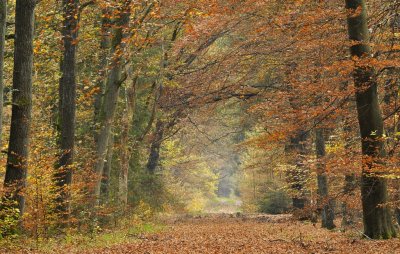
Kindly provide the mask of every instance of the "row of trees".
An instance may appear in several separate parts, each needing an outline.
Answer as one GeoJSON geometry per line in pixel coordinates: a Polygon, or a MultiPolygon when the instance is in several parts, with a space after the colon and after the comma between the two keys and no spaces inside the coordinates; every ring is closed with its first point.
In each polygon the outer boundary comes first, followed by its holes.
{"type": "MultiPolygon", "coordinates": [[[[334,1],[329,3],[317,3],[307,2],[289,4],[286,18],[283,23],[271,21],[287,33],[281,36],[287,37],[286,43],[279,52],[280,56],[285,55],[286,62],[280,63],[285,67],[278,67],[286,76],[273,77],[275,82],[286,82],[287,86],[270,89],[275,98],[269,94],[268,99],[254,106],[254,112],[268,121],[265,132],[255,138],[251,138],[253,144],[266,150],[268,156],[279,154],[289,156],[285,163],[273,160],[285,169],[287,186],[293,198],[293,207],[303,209],[313,205],[312,192],[316,190],[316,210],[322,215],[322,226],[334,229],[334,200],[344,200],[342,209],[345,217],[349,210],[348,198],[355,199],[353,195],[359,179],[361,190],[361,203],[365,236],[372,238],[390,238],[396,235],[394,218],[390,211],[398,205],[397,194],[389,199],[388,179],[397,179],[396,160],[396,135],[390,127],[384,128],[384,124],[397,126],[395,118],[397,109],[394,105],[382,104],[380,96],[388,98],[388,91],[395,88],[398,81],[395,72],[398,65],[396,45],[397,41],[398,17],[393,3],[369,3],[373,10],[382,10],[381,16],[368,19],[366,1],[345,1],[345,9],[338,8],[344,3],[334,1]],[[317,185],[312,181],[314,173],[317,177],[317,185]],[[359,123],[360,137],[355,123],[359,123]],[[378,84],[382,82],[385,87],[380,89],[378,84]],[[372,50],[372,43],[378,52],[372,50]],[[316,144],[312,149],[311,140],[316,144]],[[344,180],[338,182],[338,176],[344,180]],[[299,8],[299,13],[293,10],[299,8]],[[286,26],[292,29],[287,31],[286,26]],[[371,31],[376,33],[370,36],[371,31]],[[384,112],[380,109],[384,106],[384,112]]],[[[395,180],[391,180],[391,187],[396,188],[395,180]]],[[[251,183],[251,174],[247,173],[249,180],[251,183]]]]}
{"type": "MultiPolygon", "coordinates": [[[[2,76],[6,83],[13,81],[10,89],[0,78],[0,90],[5,91],[5,103],[0,114],[6,124],[3,140],[8,141],[1,219],[8,218],[9,211],[17,207],[28,228],[29,222],[46,230],[51,226],[75,222],[79,226],[83,220],[108,222],[105,214],[123,214],[143,204],[159,211],[171,206],[201,209],[191,201],[213,199],[218,181],[221,189],[227,173],[230,177],[244,164],[265,168],[284,169],[275,185],[287,185],[295,208],[304,209],[310,205],[312,171],[316,172],[318,187],[317,210],[321,211],[324,227],[333,228],[333,199],[331,188],[344,184],[343,196],[353,195],[355,183],[360,176],[365,235],[372,238],[389,238],[396,235],[388,200],[387,177],[396,177],[398,108],[397,103],[397,39],[398,18],[396,4],[385,0],[370,3],[371,10],[379,10],[379,16],[367,19],[366,1],[357,0],[320,2],[316,1],[208,1],[162,1],[100,0],[26,1],[1,1],[0,57],[2,76]],[[240,143],[237,150],[227,150],[222,157],[229,158],[229,166],[218,160],[218,149],[240,143]],[[206,122],[211,115],[219,117],[226,115],[234,119],[216,126],[206,122]],[[274,162],[262,160],[258,154],[271,156],[274,162]],[[220,113],[223,106],[234,109],[227,114],[220,113]],[[201,134],[197,141],[189,131],[201,134]],[[345,179],[333,185],[331,179],[345,179]],[[198,125],[205,121],[208,131],[198,125]],[[257,162],[240,163],[247,158],[257,162]],[[315,141],[315,149],[310,146],[311,140],[315,141]],[[357,119],[361,135],[357,135],[357,119]],[[248,148],[246,157],[243,146],[248,148]],[[383,103],[378,97],[383,94],[383,103]]],[[[242,196],[246,197],[251,181],[243,181],[242,196]]],[[[252,197],[257,197],[257,187],[253,180],[252,197]]]]}
{"type": "MultiPolygon", "coordinates": [[[[191,66],[199,54],[214,42],[207,39],[206,43],[181,53],[177,59],[169,59],[174,44],[190,27],[191,20],[196,16],[191,3],[182,3],[176,6],[173,2],[143,1],[91,1],[83,2],[66,0],[61,3],[57,1],[38,2],[32,1],[28,4],[23,1],[3,3],[3,52],[14,51],[14,57],[9,57],[1,61],[6,72],[12,68],[14,73],[12,89],[4,89],[13,93],[10,131],[5,133],[9,143],[2,204],[2,217],[4,221],[10,219],[9,211],[18,209],[17,221],[24,218],[25,223],[44,229],[53,226],[66,225],[82,215],[95,222],[105,214],[124,214],[128,209],[144,203],[157,211],[166,205],[166,199],[177,207],[195,207],[187,196],[213,196],[214,183],[210,180],[216,174],[198,159],[191,158],[193,170],[184,175],[156,174],[156,168],[161,167],[160,158],[161,144],[176,134],[177,123],[185,116],[189,101],[195,95],[185,94],[175,77],[191,66]],[[193,174],[199,174],[198,182],[211,181],[203,187],[194,188],[187,194],[188,185],[171,188],[158,180],[163,179],[172,185],[184,179],[189,183],[193,183],[193,174]],[[186,193],[183,197],[175,198],[174,192],[186,193]],[[16,14],[7,17],[5,11],[16,14]],[[28,212],[24,203],[28,197],[28,212]],[[14,44],[4,44],[13,40],[14,44]]],[[[177,151],[169,157],[168,167],[176,167],[177,156],[184,156],[177,151]]],[[[5,121],[9,120],[6,106],[5,121]]],[[[174,145],[175,149],[180,150],[179,145],[174,145]]]]}

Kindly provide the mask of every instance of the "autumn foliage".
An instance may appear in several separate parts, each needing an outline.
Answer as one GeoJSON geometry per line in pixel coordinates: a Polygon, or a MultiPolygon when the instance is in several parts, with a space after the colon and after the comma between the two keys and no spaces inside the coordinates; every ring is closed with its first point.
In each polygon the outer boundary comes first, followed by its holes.
{"type": "MultiPolygon", "coordinates": [[[[18,48],[18,7],[22,0],[2,2],[8,16],[3,22],[5,34],[0,33],[5,57],[0,66],[4,72],[4,102],[0,116],[3,124],[1,137],[0,174],[6,181],[0,192],[0,239],[24,235],[37,239],[78,233],[94,234],[131,223],[139,223],[172,214],[241,213],[292,214],[296,220],[322,221],[322,227],[347,232],[351,229],[366,238],[389,238],[397,236],[395,226],[400,222],[399,163],[399,55],[400,22],[398,1],[339,0],[323,1],[295,0],[284,1],[232,0],[193,1],[189,0],[94,0],[32,1],[35,17],[32,45],[33,69],[24,77],[31,77],[33,83],[23,82],[32,98],[30,119],[27,114],[15,123],[16,108],[26,105],[16,100],[20,59],[13,57],[18,48]],[[23,148],[29,149],[29,156],[23,158],[12,149],[19,139],[10,137],[16,127],[29,124],[30,131],[23,148]],[[25,173],[10,182],[5,176],[19,170],[25,173]],[[372,220],[369,211],[380,220],[372,220]]],[[[283,236],[270,242],[283,249],[290,245],[315,250],[314,243],[283,236]]],[[[249,232],[260,226],[253,220],[239,230],[228,220],[227,230],[245,231],[245,239],[262,238],[270,229],[259,235],[249,232]]],[[[169,232],[172,238],[182,238],[187,232],[191,222],[169,232]]],[[[333,236],[341,244],[345,241],[337,232],[322,232],[318,230],[317,235],[333,236]]],[[[144,248],[160,251],[164,248],[156,242],[144,248]]],[[[208,220],[196,234],[207,235],[208,220]]],[[[326,242],[326,249],[333,248],[334,242],[326,242]]],[[[247,250],[239,240],[243,253],[247,250]]],[[[287,226],[297,225],[294,219],[287,226]]]]}

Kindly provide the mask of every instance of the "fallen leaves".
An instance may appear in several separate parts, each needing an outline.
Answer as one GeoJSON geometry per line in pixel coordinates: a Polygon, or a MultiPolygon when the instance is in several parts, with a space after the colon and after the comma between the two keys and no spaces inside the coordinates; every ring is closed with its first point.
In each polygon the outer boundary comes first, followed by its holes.
{"type": "Polygon", "coordinates": [[[384,241],[372,241],[355,238],[340,232],[332,232],[316,227],[311,224],[295,221],[288,216],[257,215],[245,216],[231,216],[216,215],[203,217],[171,219],[167,221],[168,226],[165,231],[140,237],[133,242],[90,251],[86,253],[118,254],[123,253],[348,253],[357,254],[400,253],[400,241],[396,239],[384,241]]]}

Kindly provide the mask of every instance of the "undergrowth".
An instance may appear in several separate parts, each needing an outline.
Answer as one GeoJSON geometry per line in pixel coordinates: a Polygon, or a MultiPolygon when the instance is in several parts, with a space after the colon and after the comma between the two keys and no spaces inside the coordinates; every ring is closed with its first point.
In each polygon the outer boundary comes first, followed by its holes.
{"type": "Polygon", "coordinates": [[[102,229],[94,234],[81,233],[73,230],[66,231],[65,235],[60,235],[52,237],[35,239],[23,235],[14,237],[10,237],[0,240],[0,253],[9,253],[13,252],[24,253],[60,253],[60,249],[64,253],[78,253],[87,250],[107,247],[124,243],[134,242],[143,237],[143,235],[163,231],[164,226],[158,223],[152,222],[142,222],[134,224],[128,222],[126,223],[121,223],[122,226],[116,228],[102,229]]]}

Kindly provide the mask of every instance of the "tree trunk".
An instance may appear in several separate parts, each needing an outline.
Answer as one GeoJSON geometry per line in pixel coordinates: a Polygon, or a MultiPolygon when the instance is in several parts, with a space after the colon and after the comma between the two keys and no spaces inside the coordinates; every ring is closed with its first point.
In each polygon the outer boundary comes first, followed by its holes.
{"type": "Polygon", "coordinates": [[[325,144],[324,129],[318,128],[316,131],[316,136],[315,143],[316,145],[317,167],[318,193],[319,197],[319,205],[322,206],[321,214],[322,222],[322,227],[324,228],[331,229],[335,228],[334,219],[334,200],[329,197],[329,190],[328,181],[324,160],[326,155],[325,144]]]}
{"type": "Polygon", "coordinates": [[[368,59],[371,54],[371,49],[369,45],[369,32],[367,24],[367,16],[365,0],[346,0],[346,7],[350,13],[348,17],[348,27],[349,37],[353,44],[350,49],[351,53],[355,60],[354,79],[356,90],[356,99],[359,125],[362,141],[363,169],[361,183],[361,190],[363,211],[364,231],[365,235],[373,239],[390,238],[396,234],[392,221],[391,214],[389,208],[386,204],[388,200],[387,193],[387,180],[381,176],[380,167],[382,167],[382,160],[386,155],[383,137],[384,130],[383,121],[378,99],[377,83],[374,68],[363,64],[360,60],[368,59]]]}
{"type": "Polygon", "coordinates": [[[75,127],[76,101],[76,56],[78,29],[79,0],[63,0],[63,5],[64,17],[62,33],[63,37],[63,56],[61,64],[61,70],[62,76],[59,85],[59,105],[60,127],[60,136],[59,138],[61,153],[58,163],[57,171],[55,176],[56,180],[56,184],[59,189],[57,200],[57,210],[67,216],[69,208],[68,200],[69,198],[69,192],[66,188],[72,183],[72,168],[74,153],[75,127]]]}
{"type": "MultiPolygon", "coordinates": [[[[358,186],[358,181],[356,176],[354,172],[350,172],[345,175],[344,183],[343,192],[346,197],[350,197],[354,198],[354,192],[358,186]]],[[[347,226],[353,224],[355,221],[355,213],[354,209],[350,209],[347,204],[346,199],[342,204],[342,221],[341,225],[343,229],[347,226]]],[[[353,135],[353,129],[351,125],[349,117],[344,117],[344,127],[343,129],[345,137],[345,151],[350,151],[351,147],[351,137],[355,135],[353,135]]]]}
{"type": "MultiPolygon", "coordinates": [[[[102,8],[101,29],[100,59],[99,68],[99,75],[98,80],[96,84],[98,90],[94,97],[94,136],[95,144],[98,144],[99,133],[97,128],[100,123],[100,114],[102,102],[104,91],[106,87],[107,81],[107,75],[108,59],[110,55],[111,41],[111,21],[110,16],[112,15],[110,8],[102,8]]],[[[111,134],[108,144],[106,159],[103,170],[100,189],[101,203],[104,204],[109,201],[109,196],[110,182],[112,162],[113,156],[114,136],[115,135],[111,134]]]]}
{"type": "Polygon", "coordinates": [[[151,174],[154,174],[159,162],[160,150],[161,145],[164,134],[164,125],[162,121],[158,120],[156,124],[156,128],[153,141],[152,142],[150,149],[150,153],[147,164],[146,169],[147,167],[147,172],[151,174]]]}
{"type": "Polygon", "coordinates": [[[96,176],[95,193],[96,203],[99,203],[101,184],[105,159],[107,152],[107,147],[110,135],[111,128],[113,124],[120,87],[122,83],[123,56],[124,44],[123,40],[126,35],[124,31],[129,23],[129,1],[128,1],[120,8],[116,24],[116,28],[113,40],[112,51],[111,69],[107,81],[105,93],[100,114],[100,131],[97,142],[95,170],[96,176]]]}
{"type": "MultiPolygon", "coordinates": [[[[345,200],[342,204],[342,228],[346,228],[345,227],[354,223],[355,213],[354,209],[350,209],[348,206],[346,201],[345,200]]],[[[349,196],[353,196],[354,198],[354,190],[356,189],[357,185],[357,179],[355,174],[353,173],[354,174],[349,174],[345,175],[345,182],[343,190],[344,195],[349,196]]]]}
{"type": "Polygon", "coordinates": [[[111,175],[113,160],[113,155],[114,149],[113,151],[115,135],[113,133],[110,135],[110,139],[108,143],[106,161],[104,165],[103,173],[101,183],[101,200],[102,204],[106,204],[109,200],[110,196],[109,197],[110,183],[111,175]]]}
{"type": "Polygon", "coordinates": [[[131,154],[130,144],[129,139],[129,135],[131,130],[131,126],[133,121],[133,115],[135,104],[135,94],[136,78],[131,82],[133,82],[131,87],[125,90],[125,107],[123,119],[123,129],[121,135],[121,162],[119,176],[119,199],[122,204],[125,209],[128,202],[128,180],[129,166],[131,154]]]}
{"type": "Polygon", "coordinates": [[[21,190],[25,187],[28,165],[30,130],[32,102],[32,79],[33,57],[34,21],[34,12],[36,0],[17,0],[16,4],[15,25],[15,38],[13,84],[12,109],[10,136],[7,162],[5,179],[6,197],[17,202],[20,214],[24,214],[25,200],[21,190]]]}
{"type": "MultiPolygon", "coordinates": [[[[122,151],[121,157],[121,161],[119,176],[119,185],[118,192],[119,200],[123,208],[124,211],[126,207],[128,200],[128,182],[129,162],[129,152],[124,149],[128,149],[127,147],[123,147],[121,153],[122,151]]],[[[125,142],[128,140],[124,137],[128,136],[124,133],[121,134],[123,135],[121,139],[122,143],[123,144],[120,145],[125,146],[123,142],[125,142]]],[[[125,132],[125,130],[122,131],[125,132]]]]}
{"type": "Polygon", "coordinates": [[[3,101],[4,79],[4,63],[5,41],[6,30],[7,10],[7,0],[0,0],[0,147],[2,143],[2,136],[3,114],[3,106],[4,102],[3,101]]]}
{"type": "Polygon", "coordinates": [[[299,209],[303,209],[305,206],[307,201],[306,194],[305,184],[308,174],[308,170],[304,164],[305,157],[308,151],[306,143],[309,135],[302,130],[298,130],[290,139],[290,143],[286,147],[285,151],[294,159],[292,163],[294,168],[287,172],[287,179],[291,188],[295,192],[295,196],[292,197],[292,203],[294,208],[299,209]]]}
{"type": "MultiPolygon", "coordinates": [[[[110,16],[112,15],[109,8],[102,8],[101,29],[101,33],[100,54],[99,73],[98,80],[96,83],[97,88],[97,92],[94,97],[94,118],[95,126],[99,125],[100,118],[100,114],[102,102],[103,94],[106,86],[107,76],[108,59],[110,55],[111,39],[110,35],[112,31],[111,26],[111,21],[110,16]]],[[[97,144],[98,131],[96,127],[95,134],[95,141],[97,144]]]]}

